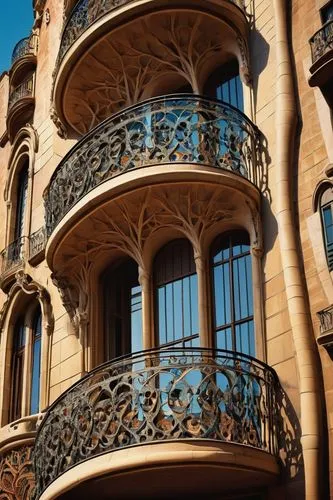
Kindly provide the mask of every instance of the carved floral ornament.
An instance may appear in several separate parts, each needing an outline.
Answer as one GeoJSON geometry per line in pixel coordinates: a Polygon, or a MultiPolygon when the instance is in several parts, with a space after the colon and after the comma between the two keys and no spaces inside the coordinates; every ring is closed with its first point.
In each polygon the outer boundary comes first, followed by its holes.
{"type": "Polygon", "coordinates": [[[65,308],[70,316],[75,332],[79,335],[89,321],[89,285],[96,264],[106,255],[110,255],[115,252],[127,255],[137,262],[140,276],[150,276],[150,247],[158,232],[166,231],[170,234],[176,233],[190,240],[194,250],[195,257],[204,257],[207,236],[221,227],[244,227],[249,231],[254,248],[260,253],[262,246],[262,237],[260,217],[255,216],[259,209],[253,201],[244,201],[244,197],[236,193],[231,196],[231,191],[215,186],[196,183],[188,186],[184,184],[165,187],[159,186],[142,189],[123,198],[111,201],[81,222],[61,245],[61,255],[55,258],[53,267],[62,271],[52,275],[53,282],[58,288],[65,308]]]}
{"type": "MultiPolygon", "coordinates": [[[[203,94],[204,85],[209,75],[215,68],[234,57],[238,59],[241,77],[246,85],[251,83],[247,42],[238,32],[223,21],[204,14],[182,11],[172,13],[164,11],[140,18],[121,28],[114,30],[89,49],[70,74],[62,99],[66,122],[80,134],[85,134],[100,122],[119,110],[156,95],[169,94],[189,84],[194,94],[203,94]]],[[[52,118],[63,136],[65,127],[60,116],[59,109],[52,109],[52,118]]]]}
{"type": "Polygon", "coordinates": [[[35,485],[35,481],[32,466],[32,446],[25,446],[12,450],[0,457],[0,500],[28,500],[32,498],[35,485]]]}
{"type": "Polygon", "coordinates": [[[43,328],[47,335],[51,335],[54,327],[54,320],[53,311],[48,291],[41,285],[35,281],[27,274],[22,271],[18,271],[15,276],[16,280],[9,291],[6,302],[4,304],[0,312],[0,332],[1,332],[11,304],[14,297],[17,293],[21,291],[25,294],[30,295],[34,295],[40,303],[43,321],[43,328]]]}

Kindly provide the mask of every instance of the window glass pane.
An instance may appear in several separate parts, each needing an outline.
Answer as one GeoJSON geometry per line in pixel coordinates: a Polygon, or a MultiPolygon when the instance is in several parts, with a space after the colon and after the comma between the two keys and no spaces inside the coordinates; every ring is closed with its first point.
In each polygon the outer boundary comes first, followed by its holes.
{"type": "Polygon", "coordinates": [[[30,407],[30,413],[34,414],[39,412],[40,378],[41,351],[41,339],[42,327],[41,323],[42,319],[40,310],[39,308],[34,318],[32,337],[32,373],[31,384],[30,407]]]}
{"type": "Polygon", "coordinates": [[[181,346],[187,345],[191,347],[193,339],[186,339],[198,333],[198,308],[197,304],[198,296],[198,287],[194,261],[193,250],[190,244],[187,240],[179,239],[181,240],[175,240],[164,247],[155,258],[154,265],[154,280],[156,292],[156,307],[158,319],[157,325],[158,331],[158,339],[159,345],[170,343],[181,346]]]}
{"type": "Polygon", "coordinates": [[[331,205],[327,206],[323,209],[323,216],[325,231],[325,233],[327,244],[332,244],[333,242],[333,222],[331,205]]]}
{"type": "Polygon", "coordinates": [[[24,225],[24,219],[26,203],[28,182],[28,166],[25,166],[21,172],[18,178],[17,201],[16,219],[15,230],[15,239],[19,238],[23,235],[24,225]]]}
{"type": "Polygon", "coordinates": [[[131,290],[131,352],[137,352],[143,350],[142,337],[142,299],[141,286],[134,286],[131,290]]]}
{"type": "Polygon", "coordinates": [[[212,256],[213,290],[214,295],[215,315],[216,347],[223,349],[233,349],[245,353],[255,355],[255,343],[253,319],[252,265],[249,245],[246,241],[249,237],[244,233],[230,233],[219,238],[213,247],[214,251],[212,256]],[[216,256],[221,254],[221,249],[228,246],[232,249],[227,260],[222,263],[216,263],[216,256]]]}

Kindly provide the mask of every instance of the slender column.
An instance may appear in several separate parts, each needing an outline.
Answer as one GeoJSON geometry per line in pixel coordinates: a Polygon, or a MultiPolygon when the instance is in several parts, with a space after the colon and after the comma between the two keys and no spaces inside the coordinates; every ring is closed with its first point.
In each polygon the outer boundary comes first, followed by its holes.
{"type": "Polygon", "coordinates": [[[262,272],[261,261],[263,250],[253,245],[251,249],[252,271],[253,295],[253,301],[255,333],[255,337],[256,357],[264,361],[266,360],[266,352],[264,338],[264,323],[262,301],[263,294],[262,285],[262,272]]]}
{"type": "Polygon", "coordinates": [[[200,347],[207,348],[212,348],[212,340],[210,335],[209,322],[209,312],[208,289],[208,275],[206,263],[206,260],[202,254],[196,251],[194,256],[198,280],[198,303],[199,325],[200,347]]]}
{"type": "Polygon", "coordinates": [[[153,331],[152,326],[152,299],[151,278],[150,274],[143,268],[139,266],[139,281],[142,291],[142,325],[143,345],[143,349],[149,349],[154,347],[153,331]]]}

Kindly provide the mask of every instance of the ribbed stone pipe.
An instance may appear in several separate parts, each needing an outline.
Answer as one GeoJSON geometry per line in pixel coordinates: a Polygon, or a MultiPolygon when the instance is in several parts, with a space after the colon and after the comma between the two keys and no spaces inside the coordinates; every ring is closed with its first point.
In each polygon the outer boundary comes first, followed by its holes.
{"type": "Polygon", "coordinates": [[[302,441],[305,475],[305,500],[321,500],[321,470],[320,430],[322,426],[322,420],[319,390],[321,383],[319,373],[316,349],[309,310],[306,299],[306,292],[299,263],[301,259],[297,249],[297,244],[295,228],[292,210],[292,199],[290,187],[292,183],[292,172],[295,132],[297,121],[297,113],[288,40],[287,23],[288,4],[286,0],[273,0],[276,24],[277,103],[276,122],[276,154],[277,218],[279,233],[281,254],[288,306],[299,376],[302,441]]]}

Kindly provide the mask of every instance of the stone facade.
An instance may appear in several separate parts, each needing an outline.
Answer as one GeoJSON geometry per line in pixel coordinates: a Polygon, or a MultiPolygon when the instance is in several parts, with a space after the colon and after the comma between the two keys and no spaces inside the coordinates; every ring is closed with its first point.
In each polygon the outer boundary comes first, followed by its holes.
{"type": "Polygon", "coordinates": [[[333,284],[327,261],[320,202],[323,190],[330,187],[333,144],[331,113],[325,88],[310,86],[312,62],[309,38],[322,27],[320,12],[326,2],[305,0],[256,0],[244,3],[240,0],[153,0],[91,1],[34,0],[33,52],[22,54],[0,78],[0,189],[1,249],[0,296],[0,499],[90,498],[94,494],[124,498],[176,498],[175,490],[185,498],[292,499],[318,500],[333,497],[333,414],[330,333],[333,321],[317,314],[333,305],[333,284]],[[247,351],[230,361],[229,354],[215,355],[212,248],[219,235],[244,230],[248,235],[253,293],[254,353],[247,351]],[[166,244],[178,239],[190,241],[197,280],[198,341],[201,350],[195,354],[168,356],[165,369],[157,337],[156,256],[166,244]],[[135,262],[141,299],[142,347],[151,353],[102,367],[108,361],[105,310],[121,308],[105,282],[105,276],[116,276],[117,262],[135,262]],[[212,99],[208,83],[218,68],[228,68],[236,66],[244,102],[242,111],[212,99]],[[32,414],[36,310],[41,314],[39,409],[32,414]],[[15,337],[20,320],[26,329],[19,388],[13,379],[16,364],[15,337]],[[8,108],[9,96],[32,75],[34,84],[8,108]],[[27,171],[24,210],[20,210],[20,187],[23,172],[27,171]],[[175,384],[163,392],[161,381],[167,372],[175,384]],[[106,307],[105,295],[110,291],[112,298],[106,307]],[[145,380],[150,369],[155,382],[145,380]],[[205,382],[195,383],[199,373],[205,382]],[[32,461],[37,475],[36,489],[32,461]]]}

